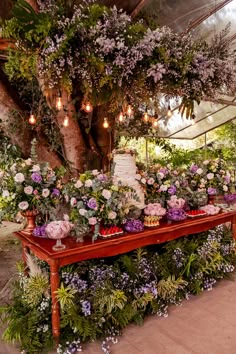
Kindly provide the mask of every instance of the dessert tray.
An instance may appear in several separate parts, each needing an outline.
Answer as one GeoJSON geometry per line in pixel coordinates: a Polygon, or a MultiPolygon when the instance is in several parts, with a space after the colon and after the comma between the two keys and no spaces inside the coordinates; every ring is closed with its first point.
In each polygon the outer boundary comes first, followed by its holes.
{"type": "Polygon", "coordinates": [[[195,218],[203,216],[205,216],[208,214],[203,210],[189,210],[191,211],[187,211],[186,214],[189,218],[195,218]]]}
{"type": "Polygon", "coordinates": [[[118,236],[124,233],[123,229],[119,227],[114,225],[115,226],[105,227],[100,227],[100,228],[99,232],[98,237],[102,239],[105,239],[113,237],[118,236]]]}

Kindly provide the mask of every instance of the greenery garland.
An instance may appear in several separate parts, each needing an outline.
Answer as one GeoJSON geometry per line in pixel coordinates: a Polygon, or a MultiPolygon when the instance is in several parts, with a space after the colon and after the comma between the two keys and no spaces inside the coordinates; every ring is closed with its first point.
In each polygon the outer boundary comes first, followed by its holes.
{"type": "MultiPolygon", "coordinates": [[[[205,290],[211,290],[216,280],[227,276],[233,271],[236,258],[235,251],[235,242],[232,238],[232,232],[225,226],[221,225],[214,229],[207,232],[178,239],[162,245],[137,250],[124,255],[98,260],[90,260],[61,268],[61,285],[57,292],[57,297],[61,306],[61,330],[60,345],[58,349],[58,354],[70,354],[81,350],[81,342],[107,338],[102,343],[102,349],[104,353],[109,353],[109,342],[116,342],[116,336],[131,322],[141,324],[147,314],[157,314],[161,316],[168,316],[168,306],[172,304],[178,304],[192,294],[197,294],[205,290]]],[[[26,277],[22,264],[19,268],[20,277],[14,288],[14,298],[11,304],[1,310],[3,319],[7,324],[7,328],[2,338],[8,342],[19,343],[24,353],[41,353],[52,346],[51,313],[51,299],[49,291],[49,269],[45,263],[39,262],[40,267],[29,258],[30,275],[26,277]]]]}
{"type": "Polygon", "coordinates": [[[74,94],[82,93],[85,101],[89,99],[95,106],[109,101],[112,110],[119,109],[124,102],[134,104],[138,107],[142,103],[150,104],[150,97],[156,97],[158,93],[163,92],[168,98],[182,96],[181,113],[185,111],[187,116],[191,115],[193,108],[193,101],[199,102],[206,97],[214,97],[219,89],[233,90],[235,86],[234,56],[230,51],[228,42],[224,39],[229,31],[224,31],[209,44],[201,40],[194,40],[190,34],[182,34],[174,33],[166,27],[152,29],[146,28],[142,21],[132,22],[130,16],[121,10],[105,7],[91,1],[85,1],[79,6],[71,6],[76,2],[54,1],[41,3],[39,14],[35,12],[29,4],[23,0],[18,0],[13,10],[14,17],[4,23],[4,35],[16,41],[16,47],[9,52],[9,59],[6,65],[6,71],[11,78],[24,77],[31,79],[32,74],[44,81],[44,94],[53,89],[59,90],[63,87],[74,94]]]}

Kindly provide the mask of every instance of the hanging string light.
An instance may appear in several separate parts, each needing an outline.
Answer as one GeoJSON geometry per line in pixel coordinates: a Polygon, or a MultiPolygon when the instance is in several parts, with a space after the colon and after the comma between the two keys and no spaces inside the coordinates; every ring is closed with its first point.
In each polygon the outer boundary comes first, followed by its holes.
{"type": "Polygon", "coordinates": [[[149,116],[147,112],[145,112],[143,116],[143,119],[146,124],[149,120],[149,116]]]}
{"type": "Polygon", "coordinates": [[[32,112],[31,113],[29,119],[30,120],[28,120],[31,125],[37,124],[36,123],[36,118],[32,112]]]}
{"type": "Polygon", "coordinates": [[[172,113],[170,105],[168,105],[167,117],[169,117],[169,119],[172,115],[172,113]]]}
{"type": "Polygon", "coordinates": [[[106,129],[109,127],[108,119],[104,117],[103,127],[106,129]]]}
{"type": "Polygon", "coordinates": [[[66,114],[64,118],[63,125],[64,127],[68,127],[69,125],[69,118],[67,114],[66,114]]]}
{"type": "Polygon", "coordinates": [[[63,107],[61,94],[60,91],[56,100],[56,106],[57,110],[61,110],[63,107]]]}
{"type": "Polygon", "coordinates": [[[132,106],[130,105],[128,105],[127,110],[127,112],[126,112],[129,117],[132,115],[133,111],[132,106]]]}
{"type": "Polygon", "coordinates": [[[124,117],[123,112],[120,112],[119,116],[118,117],[119,122],[123,122],[124,121],[124,117]]]}
{"type": "Polygon", "coordinates": [[[152,124],[153,128],[157,128],[158,126],[158,119],[154,118],[152,122],[152,124]]]}
{"type": "Polygon", "coordinates": [[[88,113],[92,112],[93,108],[90,102],[86,102],[85,107],[84,105],[84,110],[88,113]]]}

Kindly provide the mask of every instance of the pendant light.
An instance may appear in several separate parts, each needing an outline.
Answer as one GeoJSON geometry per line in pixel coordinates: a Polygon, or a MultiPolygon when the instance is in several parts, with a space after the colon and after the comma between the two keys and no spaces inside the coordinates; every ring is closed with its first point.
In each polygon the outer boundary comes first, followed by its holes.
{"type": "Polygon", "coordinates": [[[129,117],[133,114],[133,110],[131,105],[128,105],[127,110],[127,114],[129,117]]]}
{"type": "Polygon", "coordinates": [[[56,100],[56,106],[57,110],[61,110],[63,107],[61,94],[60,91],[56,100]]]}
{"type": "Polygon", "coordinates": [[[36,124],[36,119],[35,115],[31,112],[28,122],[32,125],[36,124]]]}
{"type": "Polygon", "coordinates": [[[149,116],[147,112],[145,112],[143,116],[143,119],[146,124],[149,120],[149,116]]]}
{"type": "Polygon", "coordinates": [[[124,120],[124,117],[123,112],[120,112],[119,117],[118,115],[118,120],[121,124],[124,120]]]}
{"type": "Polygon", "coordinates": [[[88,113],[92,112],[93,108],[90,102],[86,102],[85,107],[84,105],[84,110],[88,113]]]}
{"type": "Polygon", "coordinates": [[[68,127],[69,125],[69,118],[67,114],[66,114],[64,118],[63,125],[64,127],[68,127]]]}
{"type": "Polygon", "coordinates": [[[106,118],[104,118],[103,126],[106,130],[109,126],[108,119],[106,118]]]}
{"type": "Polygon", "coordinates": [[[168,105],[167,117],[169,117],[169,119],[172,115],[172,113],[170,105],[168,105]]]}

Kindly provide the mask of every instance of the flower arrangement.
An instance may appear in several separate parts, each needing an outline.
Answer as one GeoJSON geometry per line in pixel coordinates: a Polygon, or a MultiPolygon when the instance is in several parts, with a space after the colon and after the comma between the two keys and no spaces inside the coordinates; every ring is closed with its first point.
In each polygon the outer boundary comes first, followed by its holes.
{"type": "MultiPolygon", "coordinates": [[[[203,233],[182,238],[154,248],[139,249],[128,254],[99,260],[90,260],[61,268],[61,284],[57,292],[57,298],[61,305],[61,322],[68,324],[61,327],[60,344],[58,348],[58,354],[71,354],[82,350],[83,343],[97,339],[101,339],[102,352],[109,353],[109,344],[117,342],[120,333],[130,322],[139,324],[147,315],[154,314],[167,317],[169,306],[178,305],[191,294],[196,295],[205,290],[212,290],[216,281],[228,276],[234,271],[235,257],[235,241],[232,237],[230,230],[222,225],[214,229],[203,233]],[[189,262],[190,256],[195,262],[189,262]]],[[[41,261],[39,269],[43,266],[43,270],[32,277],[30,272],[26,273],[24,266],[18,266],[19,278],[14,284],[13,299],[2,311],[7,327],[3,336],[3,341],[20,343],[21,349],[31,353],[39,353],[46,352],[52,346],[51,309],[51,297],[49,289],[48,270],[41,261]]]]}
{"type": "Polygon", "coordinates": [[[124,227],[125,231],[130,232],[139,232],[143,231],[144,227],[144,226],[141,220],[131,219],[132,220],[128,220],[124,225],[124,227]]]}
{"type": "Polygon", "coordinates": [[[8,171],[2,171],[0,179],[0,186],[1,200],[4,206],[3,215],[1,216],[8,215],[14,217],[19,211],[23,213],[26,211],[36,209],[45,215],[55,214],[57,206],[59,202],[61,194],[61,185],[60,180],[53,169],[46,163],[40,164],[36,163],[30,158],[26,160],[19,159],[10,167],[8,171]]]}
{"type": "Polygon", "coordinates": [[[213,204],[210,204],[206,205],[200,208],[200,210],[204,210],[208,215],[215,215],[219,213],[220,211],[220,207],[212,205],[213,204]]]}
{"type": "Polygon", "coordinates": [[[182,209],[184,208],[186,202],[185,199],[181,198],[177,198],[177,196],[171,196],[170,200],[167,201],[167,204],[169,208],[182,209]]]}
{"type": "Polygon", "coordinates": [[[122,184],[114,185],[111,177],[95,170],[93,171],[89,171],[84,174],[81,174],[79,179],[73,181],[65,185],[63,192],[65,198],[70,206],[70,220],[77,225],[84,224],[92,226],[102,223],[106,225],[110,225],[123,224],[132,205],[127,204],[131,194],[135,199],[135,192],[131,187],[120,185],[122,184]]]}
{"type": "Polygon", "coordinates": [[[166,214],[166,209],[162,207],[163,206],[159,203],[150,203],[145,207],[144,212],[145,215],[156,216],[162,217],[163,216],[166,214]]]}
{"type": "Polygon", "coordinates": [[[169,208],[166,215],[167,215],[167,219],[171,221],[181,221],[186,219],[187,217],[186,213],[185,213],[184,209],[177,207],[172,207],[174,208],[169,208]]]}

